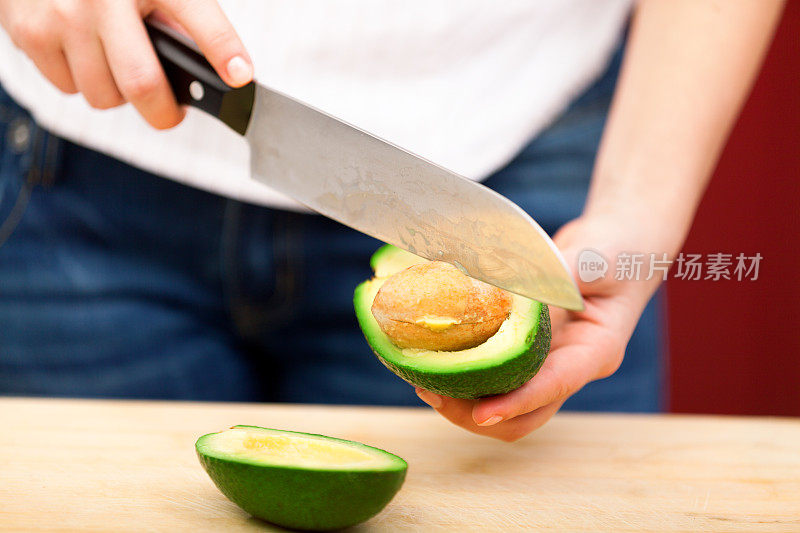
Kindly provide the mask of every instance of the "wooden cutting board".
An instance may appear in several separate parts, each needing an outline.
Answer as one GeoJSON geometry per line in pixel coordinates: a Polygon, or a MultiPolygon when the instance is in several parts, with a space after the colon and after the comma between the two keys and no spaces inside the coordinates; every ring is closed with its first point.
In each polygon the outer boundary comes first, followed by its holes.
{"type": "Polygon", "coordinates": [[[0,531],[273,531],[278,529],[248,516],[221,495],[200,467],[192,448],[197,437],[238,423],[314,432],[361,441],[402,455],[410,465],[406,485],[383,512],[357,529],[365,531],[508,531],[537,529],[564,530],[653,531],[701,530],[730,531],[800,531],[800,419],[671,416],[558,414],[549,424],[521,442],[510,444],[475,436],[453,426],[429,410],[415,409],[27,399],[0,398],[0,531]]]}

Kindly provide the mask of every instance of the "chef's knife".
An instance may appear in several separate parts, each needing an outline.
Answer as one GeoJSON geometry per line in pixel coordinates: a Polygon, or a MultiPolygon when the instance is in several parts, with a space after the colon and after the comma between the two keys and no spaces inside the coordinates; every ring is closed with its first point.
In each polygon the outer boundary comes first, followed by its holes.
{"type": "Polygon", "coordinates": [[[245,138],[251,146],[251,177],[320,213],[364,233],[428,259],[450,262],[472,277],[542,302],[570,309],[583,309],[583,300],[561,254],[542,228],[517,205],[482,185],[469,180],[279,92],[253,82],[237,90],[226,85],[189,39],[161,23],[148,22],[149,35],[178,101],[212,114],[245,138]]]}

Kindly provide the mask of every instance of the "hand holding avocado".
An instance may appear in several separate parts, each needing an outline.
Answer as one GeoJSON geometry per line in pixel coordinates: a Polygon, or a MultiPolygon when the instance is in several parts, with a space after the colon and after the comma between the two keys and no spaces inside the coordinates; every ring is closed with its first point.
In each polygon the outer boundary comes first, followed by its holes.
{"type": "MultiPolygon", "coordinates": [[[[506,394],[475,400],[456,399],[437,395],[425,390],[418,390],[419,396],[450,421],[473,432],[507,441],[516,441],[546,423],[569,397],[591,381],[604,378],[614,373],[621,363],[626,345],[641,313],[658,284],[650,282],[618,282],[611,277],[587,284],[578,281],[587,308],[581,312],[570,312],[551,307],[552,331],[551,350],[538,373],[519,388],[506,394]]],[[[614,256],[615,239],[605,239],[602,235],[605,226],[601,222],[578,219],[564,227],[553,239],[574,268],[578,252],[589,246],[600,247],[600,251],[607,257],[614,256]]]]}
{"type": "MultiPolygon", "coordinates": [[[[357,287],[354,301],[359,322],[374,352],[388,368],[415,386],[419,396],[451,422],[476,433],[508,441],[517,440],[544,424],[561,406],[565,400],[589,382],[609,376],[620,366],[628,340],[644,307],[658,285],[658,280],[624,283],[611,278],[579,284],[587,306],[583,312],[569,312],[552,307],[552,328],[547,306],[512,294],[510,308],[503,307],[504,295],[475,288],[459,270],[440,267],[389,245],[373,255],[374,278],[357,287]],[[505,309],[506,314],[498,329],[476,338],[476,322],[495,325],[495,313],[505,309]],[[472,342],[464,346],[438,346],[438,338],[452,345],[449,335],[472,342]],[[449,302],[436,292],[443,288],[449,288],[455,301],[449,302]],[[436,286],[423,290],[431,275],[436,279],[436,286]],[[427,351],[420,346],[408,347],[415,342],[427,342],[427,351]],[[459,321],[469,327],[456,330],[459,321]],[[470,320],[462,320],[469,310],[472,314],[470,320]],[[420,271],[420,264],[426,265],[426,272],[420,271]]],[[[565,226],[554,238],[570,264],[575,266],[578,253],[591,245],[610,258],[618,251],[642,245],[638,238],[647,238],[647,232],[622,234],[618,218],[583,217],[565,226]]]]}

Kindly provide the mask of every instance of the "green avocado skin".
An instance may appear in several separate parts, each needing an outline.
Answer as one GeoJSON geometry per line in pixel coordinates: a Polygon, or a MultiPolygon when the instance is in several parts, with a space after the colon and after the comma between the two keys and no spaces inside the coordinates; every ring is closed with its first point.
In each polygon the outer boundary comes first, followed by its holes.
{"type": "Polygon", "coordinates": [[[245,511],[256,517],[286,528],[309,530],[330,530],[344,528],[363,522],[378,513],[386,506],[403,484],[407,469],[380,471],[301,470],[291,467],[247,464],[206,455],[198,452],[199,461],[222,493],[245,511]]]}
{"type": "Polygon", "coordinates": [[[454,398],[473,399],[510,392],[518,388],[528,381],[538,372],[545,360],[549,351],[551,336],[551,325],[547,305],[541,305],[536,335],[528,349],[516,357],[498,365],[473,370],[448,373],[421,371],[395,363],[383,357],[375,347],[370,345],[377,358],[390,370],[409,383],[435,393],[454,398]]]}

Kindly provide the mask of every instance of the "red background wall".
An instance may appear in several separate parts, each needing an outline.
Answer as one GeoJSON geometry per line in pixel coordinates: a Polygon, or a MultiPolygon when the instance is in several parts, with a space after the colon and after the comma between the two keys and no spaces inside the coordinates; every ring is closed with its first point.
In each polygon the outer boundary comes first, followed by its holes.
{"type": "Polygon", "coordinates": [[[762,72],[723,153],[683,251],[687,253],[762,253],[758,281],[668,281],[669,404],[672,411],[732,414],[800,415],[800,194],[800,0],[789,0],[762,72]]]}

